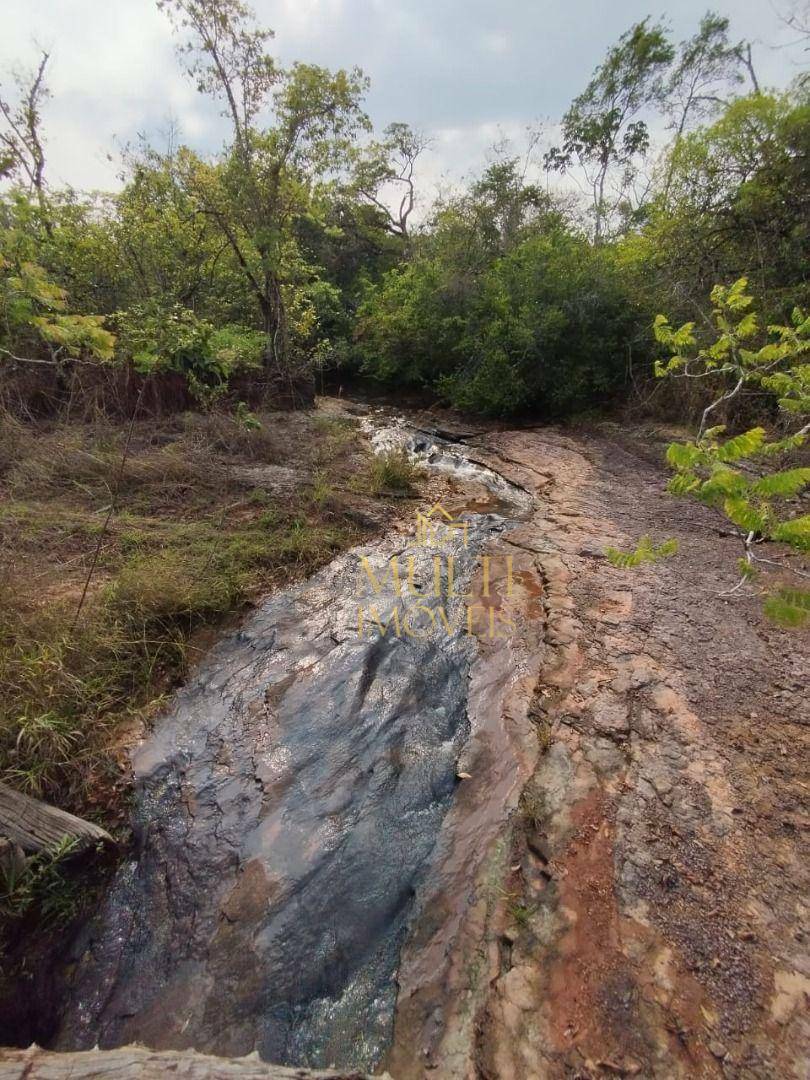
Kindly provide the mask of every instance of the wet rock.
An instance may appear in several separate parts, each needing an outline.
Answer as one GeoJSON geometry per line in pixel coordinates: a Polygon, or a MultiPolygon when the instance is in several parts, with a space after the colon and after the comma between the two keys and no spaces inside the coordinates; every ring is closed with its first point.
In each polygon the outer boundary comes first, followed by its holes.
{"type": "MultiPolygon", "coordinates": [[[[295,1064],[374,1067],[391,1037],[399,950],[447,808],[474,773],[458,766],[468,733],[467,696],[477,639],[465,632],[464,601],[482,546],[501,530],[505,519],[489,512],[469,515],[469,529],[444,538],[441,555],[455,558],[456,597],[433,596],[428,588],[385,634],[369,612],[384,618],[407,603],[386,574],[392,558],[412,556],[415,581],[432,582],[435,550],[400,534],[345,554],[307,582],[269,596],[240,629],[213,649],[134,758],[137,785],[134,827],[141,838],[138,860],[121,869],[95,923],[89,928],[57,1044],[62,1050],[140,1041],[159,1048],[186,1046],[232,1056],[257,1050],[264,1060],[295,1064]],[[419,632],[409,633],[405,619],[419,616],[419,632]],[[368,613],[361,629],[357,607],[368,613]]],[[[460,453],[436,447],[440,467],[493,486],[505,500],[519,489],[460,453]]],[[[517,514],[528,505],[525,494],[517,495],[517,514]]]]}

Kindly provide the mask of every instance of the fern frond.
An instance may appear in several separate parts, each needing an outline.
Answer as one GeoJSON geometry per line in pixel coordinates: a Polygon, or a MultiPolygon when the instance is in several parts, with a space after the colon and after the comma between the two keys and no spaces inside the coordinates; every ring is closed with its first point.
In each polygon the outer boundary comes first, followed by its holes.
{"type": "Polygon", "coordinates": [[[807,439],[807,435],[795,434],[774,442],[765,444],[762,449],[762,453],[766,455],[773,455],[789,451],[801,447],[807,439]]]}
{"type": "Polygon", "coordinates": [[[693,443],[673,443],[668,446],[666,453],[666,460],[671,467],[681,470],[691,470],[706,457],[704,452],[693,443]]]}
{"type": "Polygon", "coordinates": [[[743,496],[748,490],[748,482],[742,474],[735,470],[724,467],[718,467],[702,485],[699,494],[700,498],[706,501],[713,501],[718,498],[724,497],[743,496]]]}
{"type": "Polygon", "coordinates": [[[750,457],[763,447],[767,435],[763,428],[758,427],[750,430],[728,440],[717,448],[717,457],[721,462],[732,463],[750,457]]]}
{"type": "Polygon", "coordinates": [[[736,525],[747,532],[760,533],[765,531],[767,523],[765,514],[752,505],[747,499],[741,496],[732,496],[724,500],[723,509],[727,517],[736,525]]]}
{"type": "Polygon", "coordinates": [[[700,479],[691,472],[679,472],[667,482],[667,489],[671,494],[678,495],[685,495],[693,492],[700,487],[701,483],[700,479]]]}
{"type": "Polygon", "coordinates": [[[751,485],[750,490],[752,494],[766,498],[788,498],[794,496],[810,483],[810,467],[801,467],[772,474],[761,478],[751,485]]]}
{"type": "Polygon", "coordinates": [[[623,552],[615,548],[610,547],[605,550],[605,554],[611,564],[618,568],[633,568],[646,562],[651,562],[674,555],[678,549],[678,541],[673,538],[664,541],[657,547],[653,545],[652,538],[648,535],[643,535],[635,550],[630,552],[623,552]]]}
{"type": "Polygon", "coordinates": [[[781,522],[771,530],[770,535],[773,540],[784,542],[801,551],[810,551],[810,515],[804,515],[799,517],[781,522]]]}

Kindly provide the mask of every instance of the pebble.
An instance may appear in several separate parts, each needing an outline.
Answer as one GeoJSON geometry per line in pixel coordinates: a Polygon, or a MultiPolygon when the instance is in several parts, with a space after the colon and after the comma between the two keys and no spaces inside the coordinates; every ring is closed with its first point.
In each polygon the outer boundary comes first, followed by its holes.
{"type": "Polygon", "coordinates": [[[728,1053],[727,1049],[723,1044],[716,1040],[711,1040],[708,1045],[710,1051],[717,1059],[723,1059],[728,1053]]]}

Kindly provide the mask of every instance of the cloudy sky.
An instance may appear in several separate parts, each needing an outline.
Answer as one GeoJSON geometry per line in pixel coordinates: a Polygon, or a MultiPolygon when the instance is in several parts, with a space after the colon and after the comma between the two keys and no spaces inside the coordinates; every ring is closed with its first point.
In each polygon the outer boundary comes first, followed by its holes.
{"type": "MultiPolygon", "coordinates": [[[[630,24],[648,15],[667,18],[677,39],[692,34],[709,0],[513,0],[254,0],[260,22],[276,30],[274,52],[284,63],[298,58],[332,67],[359,65],[372,80],[366,106],[376,126],[403,119],[431,135],[433,147],[421,170],[424,188],[455,182],[481,165],[494,141],[505,135],[520,145],[527,126],[558,117],[583,86],[608,47],[630,24]]],[[[53,93],[45,117],[51,184],[68,183],[80,188],[116,186],[117,163],[107,153],[141,133],[158,140],[170,117],[179,124],[184,140],[201,150],[215,149],[224,134],[216,109],[199,97],[180,72],[168,23],[151,0],[3,0],[0,83],[7,88],[10,67],[32,64],[38,43],[52,53],[49,80],[53,93]]],[[[763,85],[786,86],[806,57],[776,14],[791,0],[718,0],[712,7],[731,17],[734,36],[752,40],[758,77],[763,85]]]]}

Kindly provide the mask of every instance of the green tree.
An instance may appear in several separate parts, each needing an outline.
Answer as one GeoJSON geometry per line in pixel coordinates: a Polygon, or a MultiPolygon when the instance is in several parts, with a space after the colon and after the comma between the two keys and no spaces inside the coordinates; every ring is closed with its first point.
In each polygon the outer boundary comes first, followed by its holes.
{"type": "MultiPolygon", "coordinates": [[[[769,322],[783,322],[794,306],[810,306],[805,257],[810,237],[810,104],[802,92],[779,95],[755,94],[734,100],[710,126],[687,134],[672,148],[667,194],[652,201],[639,246],[644,249],[637,290],[652,289],[684,318],[705,318],[705,299],[715,281],[732,280],[744,274],[755,284],[769,322]]],[[[653,299],[656,308],[664,300],[653,299]]]]}
{"type": "Polygon", "coordinates": [[[10,176],[26,184],[36,199],[41,213],[41,221],[46,230],[50,231],[51,225],[47,202],[44,170],[45,166],[45,157],[41,126],[41,112],[43,104],[50,96],[45,79],[45,72],[49,59],[48,53],[43,51],[37,68],[31,73],[16,75],[15,101],[0,92],[0,177],[10,176]]]}
{"type": "Polygon", "coordinates": [[[407,265],[387,273],[378,286],[369,289],[358,313],[357,342],[365,372],[383,380],[432,387],[453,403],[469,410],[505,416],[532,408],[546,415],[562,415],[612,399],[625,379],[627,338],[635,336],[639,314],[623,285],[613,254],[606,245],[596,248],[567,224],[564,216],[543,193],[522,181],[515,161],[492,165],[465,195],[441,207],[430,235],[424,236],[407,265]]]}
{"type": "MultiPolygon", "coordinates": [[[[655,367],[659,377],[712,380],[721,386],[712,400],[703,410],[695,439],[670,445],[666,457],[675,474],[668,488],[676,495],[691,496],[720,509],[739,531],[743,544],[742,581],[751,580],[759,564],[772,564],[789,573],[789,568],[757,554],[755,546],[765,540],[780,541],[801,552],[810,551],[810,515],[795,514],[797,496],[810,484],[810,467],[783,468],[776,465],[782,457],[803,444],[810,429],[810,318],[796,308],[791,324],[761,327],[744,277],[730,286],[716,286],[712,292],[714,340],[702,349],[696,340],[692,322],[674,329],[664,315],[657,316],[654,334],[670,355],[655,367]],[[764,428],[759,426],[725,439],[723,426],[708,427],[711,416],[737,396],[746,385],[757,385],[778,395],[778,408],[798,427],[796,431],[769,442],[764,428]]],[[[784,586],[767,598],[767,611],[788,624],[802,623],[810,614],[810,592],[784,586]]]]}
{"type": "Polygon", "coordinates": [[[631,27],[609,51],[584,91],[574,100],[562,120],[562,144],[548,151],[545,158],[546,168],[566,172],[579,165],[591,193],[594,237],[596,243],[603,240],[611,214],[627,196],[639,159],[647,152],[650,140],[647,123],[641,114],[663,98],[665,73],[673,58],[674,51],[663,26],[645,19],[631,27]],[[611,194],[608,181],[613,176],[615,189],[611,194]]]}
{"type": "MultiPolygon", "coordinates": [[[[710,11],[703,16],[697,34],[680,44],[674,64],[664,87],[664,108],[677,145],[689,126],[714,114],[727,103],[722,96],[725,91],[743,81],[741,69],[744,63],[745,42],[732,43],[729,38],[729,19],[710,11]]],[[[674,164],[674,155],[670,154],[664,196],[668,195],[674,164]]]]}
{"type": "Polygon", "coordinates": [[[293,228],[296,218],[309,210],[314,185],[347,164],[354,137],[368,123],[359,105],[367,83],[359,71],[331,73],[313,65],[296,64],[282,70],[264,50],[272,32],[256,28],[251,10],[238,0],[159,0],[159,6],[170,14],[178,31],[187,35],[180,49],[199,90],[222,99],[231,127],[231,140],[219,161],[212,164],[188,153],[181,162],[181,180],[200,212],[210,218],[228,244],[260,312],[266,338],[265,369],[285,384],[291,381],[293,361],[288,310],[291,290],[302,277],[293,228]],[[260,113],[269,110],[273,118],[269,127],[259,123],[260,113]]]}
{"type": "Polygon", "coordinates": [[[10,229],[2,229],[0,233],[0,352],[6,359],[6,365],[43,363],[61,367],[76,359],[83,358],[99,361],[111,361],[116,337],[105,327],[104,316],[71,313],[67,292],[49,276],[48,271],[30,257],[30,238],[10,229]]]}

